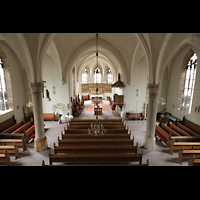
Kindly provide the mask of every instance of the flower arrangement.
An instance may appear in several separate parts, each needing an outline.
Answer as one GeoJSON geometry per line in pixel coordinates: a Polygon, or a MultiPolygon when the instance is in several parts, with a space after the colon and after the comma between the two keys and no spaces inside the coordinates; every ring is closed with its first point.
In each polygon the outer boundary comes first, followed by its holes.
{"type": "Polygon", "coordinates": [[[66,105],[61,103],[56,103],[58,104],[52,105],[52,111],[53,109],[55,113],[57,110],[57,109],[61,109],[63,111],[67,111],[68,109],[66,105]]]}

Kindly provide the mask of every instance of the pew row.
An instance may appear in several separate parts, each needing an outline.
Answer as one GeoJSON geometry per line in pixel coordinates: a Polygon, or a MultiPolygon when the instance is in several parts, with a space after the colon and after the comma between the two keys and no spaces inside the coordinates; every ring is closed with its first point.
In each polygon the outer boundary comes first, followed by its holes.
{"type": "Polygon", "coordinates": [[[195,159],[195,158],[194,154],[190,160],[189,159],[188,166],[200,166],[200,159],[195,159]]]}
{"type": "Polygon", "coordinates": [[[0,139],[0,146],[8,145],[9,146],[14,146],[15,142],[17,146],[23,147],[23,151],[28,150],[26,148],[26,144],[24,140],[22,139],[0,139]]]}
{"type": "MultiPolygon", "coordinates": [[[[96,122],[96,119],[84,119],[78,118],[74,118],[70,121],[73,122],[96,122]]],[[[98,122],[122,122],[122,118],[117,119],[115,118],[110,118],[108,119],[98,119],[98,122]]]]}
{"type": "Polygon", "coordinates": [[[8,152],[7,154],[7,150],[5,150],[3,154],[0,154],[0,162],[2,162],[6,164],[6,166],[10,166],[11,162],[10,164],[10,158],[8,152]]]}
{"type": "Polygon", "coordinates": [[[182,148],[185,150],[187,150],[200,149],[200,142],[175,142],[172,140],[170,144],[170,154],[173,155],[173,151],[176,150],[180,150],[182,148]]]}
{"type": "Polygon", "coordinates": [[[142,162],[142,152],[141,150],[141,154],[51,154],[50,150],[49,152],[49,163],[51,166],[53,162],[58,162],[76,163],[85,163],[83,162],[90,163],[106,163],[104,162],[113,163],[117,163],[119,164],[121,162],[127,163],[128,162],[139,162],[140,165],[142,162]]]}
{"type": "Polygon", "coordinates": [[[183,137],[175,136],[171,136],[171,140],[173,140],[175,142],[200,142],[200,136],[181,136],[183,137]]]}
{"type": "MultiPolygon", "coordinates": [[[[124,125],[124,122],[120,121],[119,123],[118,121],[114,122],[110,121],[112,122],[106,121],[102,121],[104,122],[97,120],[101,123],[103,123],[103,125],[124,125]]],[[[76,125],[77,126],[78,125],[83,126],[81,125],[86,125],[90,126],[92,122],[71,122],[68,124],[72,125],[76,125]]]]}
{"type": "Polygon", "coordinates": [[[181,136],[181,135],[171,128],[164,123],[161,122],[160,125],[160,127],[164,130],[169,134],[171,133],[172,136],[181,136]]]}
{"type": "Polygon", "coordinates": [[[95,154],[112,153],[116,154],[121,153],[137,153],[138,144],[137,142],[136,146],[55,146],[55,142],[54,144],[54,154],[63,153],[71,154],[78,154],[91,153],[95,154]]]}
{"type": "Polygon", "coordinates": [[[200,150],[184,150],[182,146],[181,148],[181,152],[180,150],[178,156],[178,161],[182,166],[182,159],[185,158],[191,158],[194,154],[195,158],[200,158],[200,150]]]}
{"type": "MultiPolygon", "coordinates": [[[[76,129],[66,130],[65,127],[63,132],[66,134],[88,134],[88,129],[76,129]]],[[[106,132],[107,130],[106,134],[128,134],[128,129],[107,129],[106,132]]]]}
{"type": "Polygon", "coordinates": [[[169,127],[175,131],[180,135],[183,136],[192,136],[177,126],[173,124],[172,123],[171,121],[169,124],[169,127]]]}
{"type": "MultiPolygon", "coordinates": [[[[94,139],[94,136],[86,134],[63,134],[61,131],[61,139],[94,139]]],[[[121,133],[117,134],[109,134],[105,133],[102,137],[95,137],[95,139],[101,139],[99,138],[106,139],[130,139],[130,136],[132,135],[128,134],[119,134],[121,133]]]]}
{"type": "MultiPolygon", "coordinates": [[[[80,129],[86,129],[90,128],[90,125],[73,125],[69,124],[71,125],[67,125],[67,130],[80,129]]],[[[127,129],[127,127],[123,125],[117,125],[103,124],[104,128],[109,129],[123,129],[121,130],[126,129],[127,129]]]]}
{"type": "Polygon", "coordinates": [[[168,147],[170,146],[170,138],[171,134],[168,134],[165,130],[160,127],[161,126],[156,125],[155,133],[162,141],[165,146],[168,147]]]}
{"type": "Polygon", "coordinates": [[[176,121],[175,124],[177,126],[181,129],[193,136],[200,136],[200,135],[187,127],[182,124],[180,124],[180,123],[176,121]]]}
{"type": "Polygon", "coordinates": [[[12,117],[0,123],[0,133],[12,126],[16,124],[16,120],[14,114],[12,117]]]}
{"type": "Polygon", "coordinates": [[[15,154],[15,161],[18,157],[19,159],[19,151],[17,145],[16,147],[16,143],[14,143],[14,146],[10,146],[4,145],[5,146],[0,146],[0,153],[4,153],[6,149],[7,153],[11,154],[9,153],[14,154],[15,154]]]}
{"type": "MultiPolygon", "coordinates": [[[[24,134],[25,132],[25,140],[27,144],[35,135],[35,126],[33,122],[34,121],[29,121],[29,122],[25,124],[22,120],[21,122],[20,122],[5,130],[0,134],[0,139],[2,134],[7,134],[7,135],[9,134],[15,136],[13,135],[20,134],[24,134]]],[[[10,137],[8,138],[13,138],[11,137],[10,137]]]]}
{"type": "Polygon", "coordinates": [[[149,161],[147,158],[146,164],[131,164],[129,163],[125,164],[121,163],[119,164],[117,163],[113,164],[115,163],[111,164],[102,164],[104,163],[100,164],[101,163],[95,164],[87,164],[89,163],[85,164],[68,164],[54,165],[50,164],[52,165],[45,165],[44,159],[42,162],[42,166],[149,166],[149,161]]]}
{"type": "Polygon", "coordinates": [[[134,141],[134,137],[133,139],[66,139],[60,140],[58,136],[58,140],[59,146],[133,146],[134,141]]]}
{"type": "Polygon", "coordinates": [[[199,134],[200,136],[200,125],[196,124],[197,123],[191,122],[191,121],[186,119],[184,115],[183,120],[183,122],[182,122],[184,126],[185,126],[195,132],[199,134]]]}
{"type": "Polygon", "coordinates": [[[2,132],[3,133],[12,133],[10,134],[22,133],[34,124],[33,121],[28,121],[30,122],[25,123],[22,121],[20,121],[20,122],[10,127],[2,132]]]}

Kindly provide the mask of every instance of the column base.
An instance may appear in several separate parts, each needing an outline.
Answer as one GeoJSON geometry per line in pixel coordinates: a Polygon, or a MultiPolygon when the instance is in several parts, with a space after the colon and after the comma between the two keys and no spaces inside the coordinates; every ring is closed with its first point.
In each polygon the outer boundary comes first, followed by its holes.
{"type": "Polygon", "coordinates": [[[46,135],[45,137],[41,138],[42,139],[35,138],[34,140],[34,144],[35,150],[39,152],[42,151],[46,150],[48,146],[47,141],[46,135]]]}
{"type": "Polygon", "coordinates": [[[155,141],[156,141],[155,137],[151,138],[147,137],[145,137],[145,141],[144,146],[146,149],[150,151],[155,149],[155,141]]]}

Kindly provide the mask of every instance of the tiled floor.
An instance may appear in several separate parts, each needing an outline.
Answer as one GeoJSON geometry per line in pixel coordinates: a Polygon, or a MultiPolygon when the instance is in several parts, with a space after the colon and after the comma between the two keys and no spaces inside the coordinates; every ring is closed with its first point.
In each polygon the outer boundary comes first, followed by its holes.
{"type": "MultiPolygon", "coordinates": [[[[134,137],[134,146],[138,141],[138,152],[143,151],[143,158],[142,163],[146,163],[146,160],[149,159],[149,166],[188,166],[188,159],[183,160],[183,165],[181,165],[177,162],[178,154],[176,150],[172,157],[169,153],[169,148],[165,148],[163,144],[158,140],[156,140],[155,150],[149,151],[143,148],[144,141],[146,130],[146,121],[136,121],[130,120],[125,122],[128,128],[131,132],[131,137],[135,136],[134,137]]],[[[58,136],[60,136],[63,129],[66,125],[66,123],[58,124],[57,122],[49,121],[45,121],[45,128],[47,128],[46,134],[48,145],[48,149],[42,152],[36,152],[34,148],[34,144],[33,142],[27,145],[27,151],[23,152],[21,147],[19,148],[20,158],[14,161],[14,155],[10,155],[12,166],[42,166],[42,160],[44,160],[45,164],[49,164],[48,154],[50,150],[53,154],[53,147],[54,141],[57,146],[58,144],[58,136]]],[[[95,118],[94,112],[85,112],[86,107],[85,105],[83,110],[79,117],[84,118],[82,117],[91,118],[95,118]]],[[[110,110],[103,113],[104,114],[98,118],[110,117],[114,117],[110,108],[110,106],[108,106],[110,110]]],[[[1,162],[0,165],[4,165],[1,162]]]]}

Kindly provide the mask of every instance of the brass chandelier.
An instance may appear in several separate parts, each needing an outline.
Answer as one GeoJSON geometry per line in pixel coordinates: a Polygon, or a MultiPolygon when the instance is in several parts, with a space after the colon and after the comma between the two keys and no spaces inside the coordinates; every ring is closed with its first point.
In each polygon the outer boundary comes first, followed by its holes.
{"type": "MultiPolygon", "coordinates": [[[[106,131],[107,130],[103,127],[103,123],[98,122],[98,116],[96,116],[96,122],[92,123],[91,124],[90,128],[88,128],[88,134],[90,135],[94,135],[95,137],[99,136],[102,137],[106,131]]],[[[97,68],[98,66],[98,34],[96,34],[96,52],[97,64],[97,68]]],[[[96,95],[98,95],[98,84],[97,82],[96,95]]],[[[98,107],[98,102],[97,105],[98,107]]],[[[98,68],[97,69],[98,71],[98,68]]]]}
{"type": "Polygon", "coordinates": [[[91,122],[91,126],[92,127],[88,128],[88,134],[91,135],[96,136],[94,137],[100,136],[101,138],[104,134],[105,133],[107,132],[105,128],[103,127],[103,123],[98,122],[98,116],[96,116],[96,122],[92,123],[91,122]]]}

